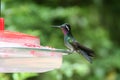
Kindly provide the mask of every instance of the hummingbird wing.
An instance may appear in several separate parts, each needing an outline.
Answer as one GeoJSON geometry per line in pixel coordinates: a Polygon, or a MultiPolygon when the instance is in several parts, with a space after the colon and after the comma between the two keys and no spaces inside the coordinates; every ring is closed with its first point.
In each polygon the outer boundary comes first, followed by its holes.
{"type": "Polygon", "coordinates": [[[71,41],[70,43],[73,47],[76,52],[81,53],[91,64],[92,60],[91,58],[93,57],[93,55],[94,51],[88,48],[81,45],[75,40],[76,41],[71,41]]]}

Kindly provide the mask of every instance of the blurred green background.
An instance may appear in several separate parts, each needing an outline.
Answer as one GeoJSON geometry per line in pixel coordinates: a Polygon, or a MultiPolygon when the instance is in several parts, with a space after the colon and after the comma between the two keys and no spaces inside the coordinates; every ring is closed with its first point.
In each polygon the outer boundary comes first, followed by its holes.
{"type": "Polygon", "coordinates": [[[0,80],[120,80],[120,0],[2,0],[1,3],[1,17],[5,18],[5,24],[6,30],[22,32],[28,34],[29,34],[40,37],[41,43],[41,45],[46,46],[53,46],[51,47],[66,49],[66,47],[64,46],[62,30],[50,28],[56,25],[60,25],[67,22],[71,25],[72,31],[73,34],[78,41],[84,45],[88,47],[93,49],[95,52],[95,57],[92,64],[89,64],[84,58],[77,54],[68,55],[63,57],[63,64],[61,68],[59,69],[43,73],[7,73],[5,74],[1,73],[0,76],[0,80]]]}

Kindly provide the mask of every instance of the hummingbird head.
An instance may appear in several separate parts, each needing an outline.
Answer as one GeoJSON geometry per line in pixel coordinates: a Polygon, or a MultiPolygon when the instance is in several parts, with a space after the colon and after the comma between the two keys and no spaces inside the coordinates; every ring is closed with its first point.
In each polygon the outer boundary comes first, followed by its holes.
{"type": "Polygon", "coordinates": [[[60,28],[61,28],[64,34],[67,34],[71,32],[71,29],[69,24],[67,23],[65,23],[59,26],[54,26],[60,28]]]}

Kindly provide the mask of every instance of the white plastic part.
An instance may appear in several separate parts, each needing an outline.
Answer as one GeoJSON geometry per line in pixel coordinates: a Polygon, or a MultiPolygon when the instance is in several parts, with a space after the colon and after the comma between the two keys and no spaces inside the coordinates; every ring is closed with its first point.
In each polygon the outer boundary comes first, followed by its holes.
{"type": "Polygon", "coordinates": [[[64,55],[68,53],[68,51],[57,49],[46,47],[42,47],[41,45],[41,48],[33,48],[22,46],[18,44],[14,43],[2,42],[0,42],[0,72],[38,72],[40,73],[60,68],[62,64],[62,55],[64,55]]]}

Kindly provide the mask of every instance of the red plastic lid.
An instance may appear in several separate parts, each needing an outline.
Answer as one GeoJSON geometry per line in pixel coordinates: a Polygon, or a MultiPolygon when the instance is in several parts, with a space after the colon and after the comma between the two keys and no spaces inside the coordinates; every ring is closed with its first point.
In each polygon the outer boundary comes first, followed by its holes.
{"type": "Polygon", "coordinates": [[[17,32],[4,31],[0,31],[0,41],[7,42],[15,43],[24,44],[22,43],[26,44],[24,43],[29,44],[40,45],[40,43],[39,38],[25,34],[17,32]]]}

